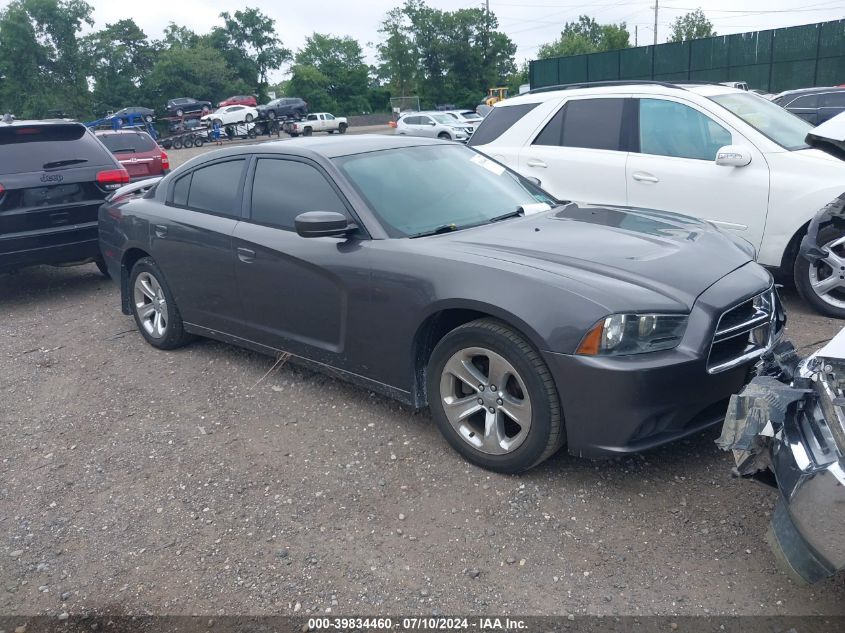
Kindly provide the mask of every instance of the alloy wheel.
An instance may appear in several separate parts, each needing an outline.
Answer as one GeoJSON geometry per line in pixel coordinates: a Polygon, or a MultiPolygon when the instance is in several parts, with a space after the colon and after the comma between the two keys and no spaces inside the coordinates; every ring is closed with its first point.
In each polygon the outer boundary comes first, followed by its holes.
{"type": "Polygon", "coordinates": [[[446,417],[459,436],[472,447],[484,453],[494,455],[504,455],[516,450],[525,440],[530,430],[532,417],[532,406],[525,383],[513,365],[501,355],[483,347],[471,347],[460,350],[451,356],[442,370],[440,384],[440,395],[446,417]]]}
{"type": "Polygon", "coordinates": [[[826,253],[825,257],[810,265],[809,270],[809,280],[812,290],[821,300],[830,305],[837,308],[845,309],[845,235],[829,242],[822,247],[822,251],[826,253]]]}
{"type": "Polygon", "coordinates": [[[134,286],[134,306],[140,322],[146,333],[155,338],[163,338],[167,332],[168,316],[166,299],[161,286],[154,276],[148,272],[142,272],[137,276],[134,286]]]}

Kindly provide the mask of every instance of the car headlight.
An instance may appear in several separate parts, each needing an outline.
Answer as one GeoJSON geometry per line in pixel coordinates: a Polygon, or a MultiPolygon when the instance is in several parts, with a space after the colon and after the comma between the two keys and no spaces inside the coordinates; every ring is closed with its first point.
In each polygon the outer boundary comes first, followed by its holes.
{"type": "Polygon", "coordinates": [[[672,349],[679,344],[684,334],[688,319],[687,315],[661,314],[613,314],[599,321],[586,334],[577,348],[576,354],[593,356],[602,355],[620,356],[672,349]]]}

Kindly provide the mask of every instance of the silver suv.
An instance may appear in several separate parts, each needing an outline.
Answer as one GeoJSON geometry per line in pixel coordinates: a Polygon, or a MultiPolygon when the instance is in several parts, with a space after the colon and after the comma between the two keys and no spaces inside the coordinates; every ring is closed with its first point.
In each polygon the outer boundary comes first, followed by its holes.
{"type": "Polygon", "coordinates": [[[474,130],[474,126],[462,123],[449,114],[442,112],[419,112],[405,114],[397,122],[395,134],[426,137],[467,142],[474,130]]]}

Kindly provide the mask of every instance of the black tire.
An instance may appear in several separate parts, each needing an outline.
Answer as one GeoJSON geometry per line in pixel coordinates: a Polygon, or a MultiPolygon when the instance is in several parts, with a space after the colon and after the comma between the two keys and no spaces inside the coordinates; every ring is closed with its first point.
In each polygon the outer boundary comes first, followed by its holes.
{"type": "Polygon", "coordinates": [[[193,147],[194,143],[193,136],[189,136],[184,139],[184,140],[182,144],[183,148],[188,148],[193,147]]]}
{"type": "MultiPolygon", "coordinates": [[[[566,442],[558,395],[551,375],[541,356],[523,336],[502,322],[491,319],[479,319],[456,328],[443,337],[435,348],[428,363],[427,378],[427,394],[432,417],[449,444],[470,461],[484,468],[502,473],[518,473],[532,468],[558,451],[566,442]],[[531,408],[530,425],[522,442],[512,450],[500,455],[494,455],[475,448],[452,426],[445,412],[441,385],[446,365],[451,358],[463,350],[477,347],[491,351],[505,359],[515,370],[525,387],[531,408]]],[[[483,406],[479,413],[486,415],[483,406]]]]}
{"type": "Polygon", "coordinates": [[[450,141],[452,140],[450,135],[449,134],[445,132],[441,132],[438,136],[439,139],[444,140],[450,141]]]}
{"type": "MultiPolygon", "coordinates": [[[[841,302],[842,305],[834,305],[821,297],[813,288],[811,281],[811,273],[816,276],[823,275],[822,280],[831,275],[837,275],[845,284],[845,266],[839,266],[837,270],[823,263],[812,264],[800,255],[796,256],[793,268],[794,282],[799,295],[812,307],[818,312],[827,316],[841,319],[845,319],[845,288],[834,290],[826,296],[835,301],[841,302]]],[[[827,226],[818,233],[818,244],[826,245],[841,237],[845,236],[843,232],[832,226],[827,226]]],[[[838,246],[834,252],[845,260],[845,246],[838,246]]]]}
{"type": "Polygon", "coordinates": [[[347,130],[348,125],[344,123],[340,123],[339,126],[338,130],[340,134],[345,134],[347,130]]]}
{"type": "Polygon", "coordinates": [[[104,258],[100,255],[95,259],[95,263],[100,273],[107,279],[112,279],[110,274],[104,258]]]}
{"type": "Polygon", "coordinates": [[[177,305],[160,269],[152,258],[146,257],[137,261],[131,271],[129,281],[130,305],[139,331],[148,343],[156,348],[168,350],[183,346],[191,340],[192,336],[184,331],[183,323],[177,305]],[[152,335],[143,324],[135,296],[136,283],[140,275],[148,275],[156,281],[160,289],[166,304],[164,309],[166,325],[161,336],[152,335]]]}
{"type": "Polygon", "coordinates": [[[251,113],[247,113],[245,116],[245,122],[250,123],[252,122],[254,118],[252,114],[251,113]]]}
{"type": "Polygon", "coordinates": [[[173,149],[181,149],[182,147],[183,142],[181,137],[177,137],[173,139],[172,145],[173,149]]]}
{"type": "Polygon", "coordinates": [[[194,140],[194,147],[198,148],[202,147],[205,141],[204,137],[200,136],[196,136],[194,140]]]}
{"type": "Polygon", "coordinates": [[[212,120],[212,125],[215,125],[222,126],[222,120],[218,118],[212,120]]]}
{"type": "Polygon", "coordinates": [[[145,115],[143,118],[145,122],[150,123],[152,123],[153,119],[152,115],[145,115]]]}
{"type": "Polygon", "coordinates": [[[332,133],[333,135],[335,131],[333,130],[327,130],[327,133],[331,135],[332,133]]]}
{"type": "Polygon", "coordinates": [[[290,136],[294,138],[295,138],[299,136],[299,133],[295,132],[290,132],[289,135],[290,136]]]}
{"type": "Polygon", "coordinates": [[[274,110],[269,110],[266,115],[269,120],[275,120],[276,116],[276,114],[274,110]]]}
{"type": "Polygon", "coordinates": [[[175,114],[177,115],[175,116],[181,117],[184,115],[184,111],[181,109],[177,109],[175,114]]]}
{"type": "Polygon", "coordinates": [[[303,136],[311,136],[312,134],[312,128],[310,127],[305,127],[303,131],[303,136]]]}

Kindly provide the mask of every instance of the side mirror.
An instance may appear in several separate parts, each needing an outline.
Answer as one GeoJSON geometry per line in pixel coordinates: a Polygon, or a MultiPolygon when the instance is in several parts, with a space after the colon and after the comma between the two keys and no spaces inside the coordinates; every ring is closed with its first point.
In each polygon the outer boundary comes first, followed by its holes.
{"type": "Polygon", "coordinates": [[[750,149],[748,147],[740,145],[730,145],[722,147],[717,151],[715,163],[720,166],[742,167],[750,164],[752,157],[750,149]]]}
{"type": "Polygon", "coordinates": [[[305,238],[335,236],[344,236],[356,227],[350,223],[347,217],[343,214],[337,212],[323,211],[310,211],[298,215],[295,219],[295,227],[298,235],[305,238]]]}

